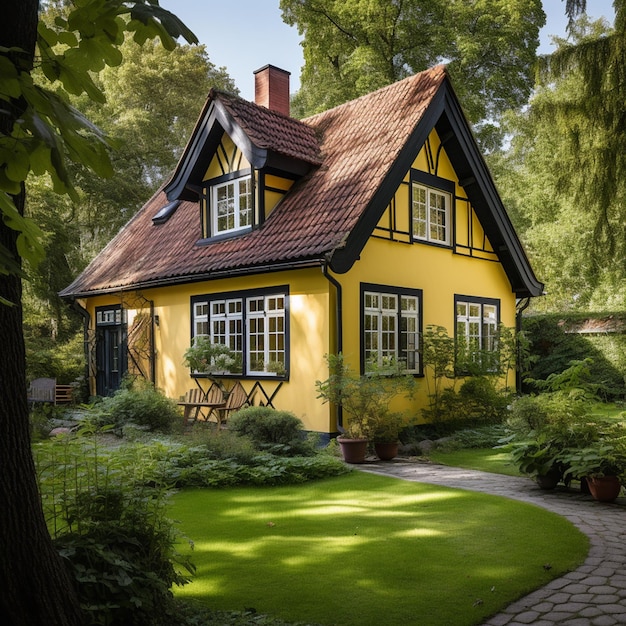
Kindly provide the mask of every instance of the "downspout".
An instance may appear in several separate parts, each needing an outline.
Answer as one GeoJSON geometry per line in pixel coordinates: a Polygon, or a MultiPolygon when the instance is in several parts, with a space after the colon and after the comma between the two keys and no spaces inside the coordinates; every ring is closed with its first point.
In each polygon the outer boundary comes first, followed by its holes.
{"type": "Polygon", "coordinates": [[[150,316],[151,322],[150,345],[149,347],[150,351],[150,373],[151,383],[156,387],[156,344],[155,340],[156,328],[156,323],[154,301],[150,299],[150,316]]]}
{"type": "Polygon", "coordinates": [[[530,304],[531,298],[527,297],[518,305],[516,313],[516,350],[517,354],[516,365],[516,389],[519,395],[521,390],[522,382],[522,374],[520,366],[520,351],[519,334],[522,330],[522,315],[524,311],[530,304]]]}
{"type": "MultiPolygon", "coordinates": [[[[327,280],[335,287],[336,293],[336,338],[336,346],[338,355],[343,351],[343,326],[342,317],[343,313],[342,296],[342,287],[335,277],[331,276],[328,272],[328,261],[324,261],[322,265],[322,271],[327,280]]],[[[340,432],[343,432],[343,421],[342,406],[337,406],[337,425],[340,432]]]]}

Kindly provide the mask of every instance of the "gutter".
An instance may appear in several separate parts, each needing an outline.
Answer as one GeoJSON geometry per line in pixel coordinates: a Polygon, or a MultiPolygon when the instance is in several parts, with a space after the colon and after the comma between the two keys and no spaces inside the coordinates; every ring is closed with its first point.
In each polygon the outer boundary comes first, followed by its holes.
{"type": "Polygon", "coordinates": [[[269,273],[322,266],[326,265],[326,260],[317,258],[262,266],[226,269],[212,272],[194,275],[176,276],[135,283],[124,286],[115,286],[74,293],[66,293],[60,292],[60,297],[64,299],[86,298],[104,295],[116,294],[133,291],[195,283],[227,278],[264,273],[269,273]]]}

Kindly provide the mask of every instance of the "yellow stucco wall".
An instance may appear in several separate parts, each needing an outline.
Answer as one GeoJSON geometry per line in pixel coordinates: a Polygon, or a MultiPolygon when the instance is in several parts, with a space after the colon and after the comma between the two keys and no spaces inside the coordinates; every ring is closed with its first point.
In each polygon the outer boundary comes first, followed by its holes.
{"type": "MultiPolygon", "coordinates": [[[[335,323],[332,305],[333,296],[329,292],[329,283],[319,269],[306,270],[274,273],[264,276],[241,277],[142,291],[143,298],[154,302],[154,312],[160,320],[155,332],[156,364],[156,384],[168,397],[177,398],[196,384],[183,362],[183,354],[190,344],[191,332],[191,315],[190,300],[192,296],[287,285],[289,289],[290,380],[284,381],[273,403],[276,409],[292,410],[304,422],[306,429],[327,432],[335,429],[328,406],[316,399],[315,380],[326,378],[324,355],[331,350],[330,326],[335,323]]],[[[120,303],[120,297],[102,296],[90,299],[86,306],[94,323],[96,307],[120,303]]],[[[271,377],[258,379],[270,395],[279,382],[271,377]]],[[[249,391],[256,381],[242,379],[243,386],[249,391]]],[[[134,311],[129,311],[130,320],[134,311]]],[[[206,388],[207,381],[201,381],[206,388]]]]}

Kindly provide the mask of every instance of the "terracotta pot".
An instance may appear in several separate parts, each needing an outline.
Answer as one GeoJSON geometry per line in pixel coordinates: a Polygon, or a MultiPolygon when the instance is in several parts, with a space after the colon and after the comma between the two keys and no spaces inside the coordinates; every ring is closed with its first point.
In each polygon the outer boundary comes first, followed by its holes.
{"type": "Polygon", "coordinates": [[[348,463],[364,463],[367,452],[368,439],[350,439],[338,437],[337,440],[340,446],[344,460],[348,463]]]}
{"type": "Polygon", "coordinates": [[[380,460],[387,461],[391,460],[398,455],[399,442],[375,442],[374,447],[376,454],[380,460]]]}
{"type": "Polygon", "coordinates": [[[619,495],[621,488],[621,484],[619,478],[615,476],[604,476],[602,477],[588,477],[587,482],[592,496],[599,502],[613,502],[619,495]]]}

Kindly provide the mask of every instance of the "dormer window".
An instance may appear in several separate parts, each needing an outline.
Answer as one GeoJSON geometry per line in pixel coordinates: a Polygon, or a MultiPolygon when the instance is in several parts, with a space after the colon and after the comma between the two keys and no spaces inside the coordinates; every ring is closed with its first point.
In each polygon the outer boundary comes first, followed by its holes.
{"type": "Polygon", "coordinates": [[[212,235],[218,235],[232,232],[252,226],[253,210],[251,176],[247,175],[243,177],[213,185],[211,191],[212,235]]]}

